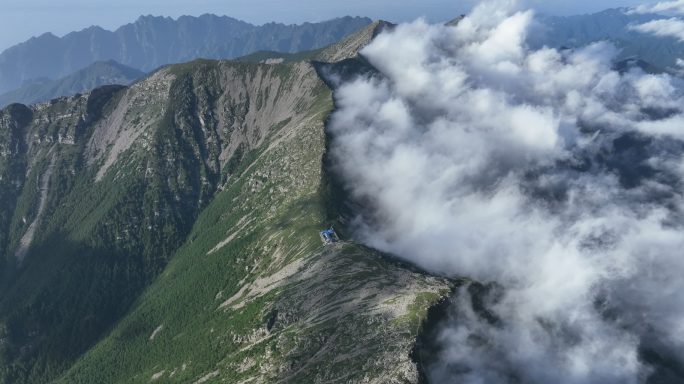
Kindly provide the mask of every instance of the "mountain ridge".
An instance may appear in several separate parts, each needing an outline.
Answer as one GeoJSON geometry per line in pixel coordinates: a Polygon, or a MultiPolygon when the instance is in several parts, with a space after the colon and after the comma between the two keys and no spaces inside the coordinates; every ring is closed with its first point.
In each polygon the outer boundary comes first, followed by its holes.
{"type": "Polygon", "coordinates": [[[625,8],[611,8],[603,11],[590,14],[567,16],[549,16],[541,18],[545,24],[549,25],[550,30],[547,36],[547,42],[554,46],[559,46],[570,43],[573,45],[581,45],[593,41],[601,39],[610,39],[621,38],[630,39],[641,35],[641,33],[626,29],[626,26],[632,23],[645,23],[653,20],[657,20],[666,18],[665,16],[654,14],[625,14],[625,8]]]}
{"type": "Polygon", "coordinates": [[[115,60],[120,63],[146,72],[166,64],[189,61],[200,57],[216,59],[231,59],[263,49],[293,53],[303,50],[321,48],[342,39],[371,22],[369,18],[345,17],[320,23],[306,23],[298,26],[270,23],[258,27],[229,17],[206,14],[199,17],[182,16],[177,19],[141,15],[136,22],[124,25],[112,32],[95,26],[67,34],[60,38],[50,33],[46,33],[9,48],[0,53],[0,93],[18,88],[24,80],[45,76],[54,79],[63,77],[88,66],[95,61],[115,60]]]}
{"type": "Polygon", "coordinates": [[[665,69],[677,68],[677,58],[684,57],[684,44],[673,37],[658,37],[627,29],[630,24],[640,24],[669,17],[657,14],[625,14],[626,8],[612,8],[596,13],[563,17],[555,16],[542,17],[542,21],[548,28],[545,39],[540,39],[543,43],[556,48],[565,46],[572,47],[582,46],[600,40],[607,40],[613,43],[620,51],[615,61],[620,61],[632,58],[643,60],[655,66],[665,69]]]}
{"type": "Polygon", "coordinates": [[[60,97],[68,97],[78,93],[84,93],[100,86],[113,84],[128,85],[146,73],[118,63],[112,60],[106,62],[96,61],[85,68],[63,78],[53,81],[45,81],[47,80],[28,82],[20,88],[0,95],[0,109],[12,103],[19,103],[28,105],[46,101],[60,97]]]}
{"type": "Polygon", "coordinates": [[[429,308],[450,293],[455,283],[428,275],[359,244],[344,240],[344,211],[348,201],[328,170],[326,121],[333,108],[333,91],[319,76],[317,66],[367,65],[348,49],[372,38],[376,25],[326,55],[347,59],[330,63],[303,61],[286,64],[266,64],[204,59],[163,67],[131,87],[105,85],[89,92],[29,106],[14,103],[0,112],[0,187],[0,203],[13,208],[0,214],[0,273],[0,383],[15,383],[203,382],[231,381],[300,382],[334,380],[418,382],[419,368],[411,353],[429,308]],[[319,231],[334,225],[344,241],[329,245],[321,243],[319,231]],[[15,255],[32,222],[37,223],[23,262],[19,263],[15,255]],[[46,199],[39,198],[41,181],[48,180],[46,199]]]}

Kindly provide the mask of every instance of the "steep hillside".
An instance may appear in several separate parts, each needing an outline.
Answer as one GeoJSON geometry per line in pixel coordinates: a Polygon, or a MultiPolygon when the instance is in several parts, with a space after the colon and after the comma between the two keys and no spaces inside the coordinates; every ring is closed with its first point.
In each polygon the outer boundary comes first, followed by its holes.
{"type": "MultiPolygon", "coordinates": [[[[325,122],[333,107],[332,91],[316,72],[328,64],[307,62],[283,64],[199,60],[167,67],[132,87],[105,86],[83,94],[26,107],[17,103],[4,109],[0,121],[0,202],[8,208],[0,218],[2,255],[0,289],[0,379],[6,383],[37,383],[54,381],[69,383],[154,382],[317,382],[322,381],[417,382],[419,368],[410,355],[429,307],[450,293],[453,283],[425,275],[352,241],[323,246],[318,231],[333,225],[343,233],[341,210],[352,207],[327,171],[325,122]]],[[[355,56],[351,47],[342,53],[328,52],[330,58],[355,56]]],[[[353,39],[371,41],[375,27],[353,39]]]]}
{"type": "Polygon", "coordinates": [[[357,56],[359,50],[366,46],[373,38],[387,29],[393,28],[394,24],[380,20],[372,23],[345,39],[337,43],[331,45],[322,50],[313,60],[328,63],[339,62],[343,60],[353,58],[357,56]]]}
{"type": "Polygon", "coordinates": [[[123,85],[129,85],[136,79],[144,75],[142,71],[120,64],[112,60],[105,62],[95,62],[87,67],[61,79],[54,81],[30,82],[18,89],[0,95],[0,109],[12,103],[33,104],[46,101],[64,96],[71,96],[77,93],[84,93],[99,86],[116,84],[123,85]]]}
{"type": "Polygon", "coordinates": [[[321,48],[345,38],[371,22],[368,18],[346,17],[318,23],[305,23],[301,25],[287,25],[272,23],[256,26],[228,17],[205,14],[199,17],[182,16],[176,20],[162,17],[142,16],[134,23],[125,25],[113,32],[97,27],[91,27],[78,32],[72,32],[60,38],[48,33],[9,48],[0,54],[0,94],[19,88],[23,81],[46,76],[52,79],[62,78],[95,62],[111,60],[146,72],[167,64],[184,62],[198,58],[221,59],[231,59],[262,50],[271,50],[290,53],[321,48]]]}

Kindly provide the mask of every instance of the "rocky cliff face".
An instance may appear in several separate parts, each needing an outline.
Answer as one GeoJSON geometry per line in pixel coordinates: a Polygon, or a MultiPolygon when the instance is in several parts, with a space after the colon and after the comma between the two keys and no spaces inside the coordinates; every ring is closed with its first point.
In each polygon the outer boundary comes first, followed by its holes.
{"type": "Polygon", "coordinates": [[[372,23],[345,39],[326,48],[314,58],[315,60],[326,63],[335,63],[343,60],[357,57],[359,50],[369,44],[374,37],[386,30],[394,28],[395,24],[380,20],[372,23]]]}
{"type": "MultiPolygon", "coordinates": [[[[27,107],[15,104],[4,109],[0,118],[0,203],[9,208],[0,216],[3,276],[0,285],[0,376],[3,382],[195,382],[418,382],[418,366],[409,356],[429,308],[450,292],[452,282],[430,277],[352,241],[323,245],[317,232],[335,223],[345,199],[324,167],[327,141],[325,122],[333,108],[332,91],[319,76],[313,62],[276,64],[199,60],[163,69],[132,88],[105,86],[87,93],[27,107]]],[[[376,26],[342,45],[344,52],[327,52],[328,61],[354,56],[354,50],[371,40],[376,26]]]]}

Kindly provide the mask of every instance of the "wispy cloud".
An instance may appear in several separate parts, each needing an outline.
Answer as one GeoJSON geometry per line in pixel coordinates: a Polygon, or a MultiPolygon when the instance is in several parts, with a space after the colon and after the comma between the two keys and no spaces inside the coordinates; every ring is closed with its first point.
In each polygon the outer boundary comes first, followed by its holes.
{"type": "Polygon", "coordinates": [[[627,12],[628,14],[641,13],[639,14],[658,13],[671,13],[680,14],[684,13],[684,0],[679,0],[673,1],[660,2],[655,5],[651,6],[647,5],[641,5],[627,12]]]}
{"type": "Polygon", "coordinates": [[[331,116],[332,156],[348,190],[369,209],[355,221],[355,237],[369,245],[410,260],[437,274],[467,276],[482,282],[496,282],[499,286],[474,305],[466,289],[457,298],[457,309],[440,330],[442,353],[430,368],[434,382],[495,383],[635,383],[643,381],[652,369],[640,357],[640,350],[657,345],[660,356],[684,361],[684,258],[680,257],[684,244],[684,158],[684,83],[665,75],[647,75],[636,67],[621,75],[610,69],[617,50],[605,41],[573,50],[529,49],[527,40],[538,28],[531,11],[521,11],[501,2],[481,4],[455,28],[419,21],[398,26],[393,32],[380,35],[361,52],[384,76],[357,79],[341,86],[335,93],[338,110],[331,116]]]}
{"type": "Polygon", "coordinates": [[[667,19],[655,20],[642,24],[629,26],[628,28],[639,32],[652,34],[658,36],[665,37],[667,36],[676,38],[684,42],[684,21],[676,18],[667,19]]]}

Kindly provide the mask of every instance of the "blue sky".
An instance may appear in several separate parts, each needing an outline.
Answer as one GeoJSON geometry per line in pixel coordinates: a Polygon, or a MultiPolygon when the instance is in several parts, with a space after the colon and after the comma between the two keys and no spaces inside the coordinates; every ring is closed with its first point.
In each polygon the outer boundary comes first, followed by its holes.
{"type": "MultiPolygon", "coordinates": [[[[133,22],[141,15],[169,16],[175,18],[182,15],[198,16],[207,13],[229,16],[255,24],[261,24],[273,21],[287,24],[320,21],[347,15],[368,17],[396,22],[409,21],[424,15],[430,21],[443,21],[469,11],[476,2],[475,0],[307,0],[290,0],[286,1],[264,0],[115,0],[0,0],[0,51],[45,32],[51,32],[58,36],[94,25],[113,30],[124,24],[133,22]]],[[[559,15],[566,15],[596,12],[607,8],[640,5],[644,0],[526,0],[527,4],[540,12],[559,15]]]]}

